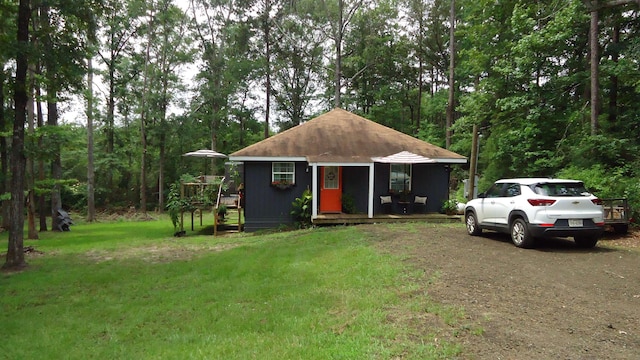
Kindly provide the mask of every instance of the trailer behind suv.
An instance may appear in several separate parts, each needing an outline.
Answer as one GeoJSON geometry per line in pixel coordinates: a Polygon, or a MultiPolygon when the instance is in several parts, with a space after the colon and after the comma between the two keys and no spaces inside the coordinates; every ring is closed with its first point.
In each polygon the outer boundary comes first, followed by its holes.
{"type": "Polygon", "coordinates": [[[611,199],[602,199],[601,198],[604,212],[604,221],[606,226],[610,226],[616,233],[623,234],[627,233],[629,225],[629,217],[630,211],[627,199],[625,198],[613,198],[611,199]]]}

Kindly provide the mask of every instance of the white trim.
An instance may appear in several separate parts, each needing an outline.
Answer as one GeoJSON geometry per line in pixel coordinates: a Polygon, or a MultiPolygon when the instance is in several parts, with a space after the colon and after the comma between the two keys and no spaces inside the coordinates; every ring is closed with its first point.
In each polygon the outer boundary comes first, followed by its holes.
{"type": "Polygon", "coordinates": [[[311,162],[308,164],[319,166],[330,166],[351,167],[367,167],[371,165],[372,164],[371,162],[363,163],[347,163],[327,162],[311,162]]]}
{"type": "Polygon", "coordinates": [[[373,202],[374,194],[374,178],[375,180],[374,171],[375,165],[372,163],[370,164],[369,165],[369,181],[368,202],[368,218],[373,218],[374,210],[374,200],[373,202]]]}
{"type": "MultiPolygon", "coordinates": [[[[368,162],[353,162],[355,163],[347,162],[310,162],[307,157],[300,157],[294,156],[288,157],[244,156],[230,156],[228,161],[237,162],[251,161],[262,162],[306,162],[310,164],[315,164],[319,166],[340,166],[349,167],[368,166],[373,163],[378,163],[374,161],[368,162]]],[[[439,159],[434,159],[435,163],[444,164],[465,164],[469,161],[465,158],[461,159],[457,158],[455,159],[451,158],[441,158],[439,159]]]]}
{"type": "Polygon", "coordinates": [[[277,174],[281,176],[287,177],[291,176],[291,179],[283,179],[288,182],[295,185],[296,181],[296,163],[291,161],[275,161],[271,163],[272,170],[271,171],[271,180],[272,182],[277,181],[274,176],[277,174]],[[274,168],[276,164],[283,164],[290,165],[291,167],[291,171],[278,171],[276,172],[274,168]]]}
{"type": "Polygon", "coordinates": [[[318,195],[319,197],[318,189],[318,168],[317,164],[312,164],[312,212],[311,216],[312,220],[317,219],[318,215],[318,195]]]}
{"type": "MultiPolygon", "coordinates": [[[[377,163],[376,161],[366,162],[332,162],[328,161],[324,162],[310,162],[307,157],[303,156],[229,156],[229,161],[241,162],[246,161],[268,161],[270,162],[305,161],[310,164],[316,164],[319,166],[368,166],[373,163],[377,163]]],[[[440,159],[433,159],[436,163],[443,164],[466,164],[468,160],[466,158],[460,159],[452,159],[442,158],[440,159]]]]}
{"type": "Polygon", "coordinates": [[[235,161],[254,161],[259,162],[257,161],[264,162],[296,162],[307,161],[306,157],[262,157],[240,156],[230,156],[228,160],[235,161]]]}
{"type": "Polygon", "coordinates": [[[437,163],[441,163],[448,164],[446,163],[457,164],[465,164],[467,163],[467,159],[465,158],[463,159],[435,159],[435,162],[437,163]]]}

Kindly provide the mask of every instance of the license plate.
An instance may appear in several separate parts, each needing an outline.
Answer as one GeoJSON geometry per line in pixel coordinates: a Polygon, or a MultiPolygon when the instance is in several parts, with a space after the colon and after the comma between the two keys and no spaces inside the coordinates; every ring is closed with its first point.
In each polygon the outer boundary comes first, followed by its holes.
{"type": "Polygon", "coordinates": [[[569,227],[582,227],[583,225],[583,220],[581,219],[569,219],[568,222],[569,227]]]}

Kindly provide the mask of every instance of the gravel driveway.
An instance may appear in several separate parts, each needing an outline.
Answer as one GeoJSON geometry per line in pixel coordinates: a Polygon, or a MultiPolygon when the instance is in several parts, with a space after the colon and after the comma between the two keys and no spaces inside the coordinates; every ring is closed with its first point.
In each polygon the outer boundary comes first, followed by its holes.
{"type": "Polygon", "coordinates": [[[436,283],[427,285],[427,292],[434,301],[463,308],[469,323],[482,330],[480,335],[469,332],[460,332],[454,340],[463,345],[463,359],[640,359],[640,250],[613,247],[617,243],[637,243],[628,239],[601,240],[594,249],[585,250],[576,248],[572,241],[560,239],[543,241],[536,249],[528,250],[516,248],[507,236],[486,231],[482,237],[468,237],[463,226],[440,226],[415,224],[410,226],[369,225],[363,228],[378,239],[376,243],[383,251],[399,255],[415,268],[424,270],[425,274],[438,274],[436,283]]]}

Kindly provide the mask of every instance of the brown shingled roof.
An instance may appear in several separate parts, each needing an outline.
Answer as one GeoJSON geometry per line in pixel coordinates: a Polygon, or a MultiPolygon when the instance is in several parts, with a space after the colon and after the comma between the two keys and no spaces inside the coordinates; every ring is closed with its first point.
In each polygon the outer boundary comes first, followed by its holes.
{"type": "Polygon", "coordinates": [[[359,162],[370,163],[372,157],[382,157],[406,151],[437,160],[451,160],[455,162],[466,161],[465,157],[413,137],[339,108],[336,108],[309,121],[242,149],[231,154],[230,158],[273,157],[306,157],[309,162],[325,162],[348,163],[359,162]]]}

